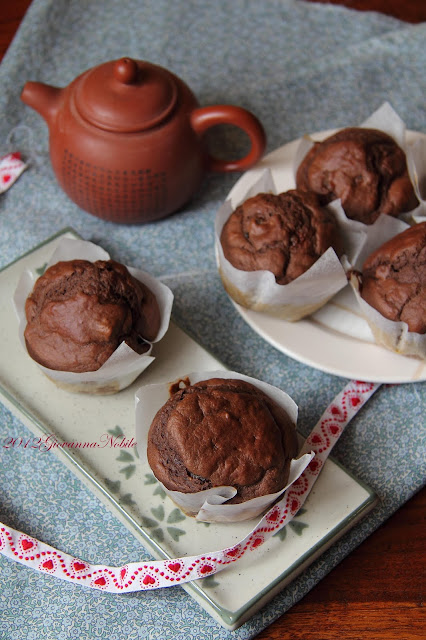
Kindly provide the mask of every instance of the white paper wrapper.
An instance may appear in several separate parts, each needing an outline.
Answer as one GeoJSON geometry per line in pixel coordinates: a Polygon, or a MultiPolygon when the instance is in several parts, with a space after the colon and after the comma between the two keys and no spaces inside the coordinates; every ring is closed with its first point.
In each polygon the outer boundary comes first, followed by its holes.
{"type": "MultiPolygon", "coordinates": [[[[348,283],[344,266],[333,249],[328,249],[305,273],[286,285],[277,284],[273,273],[265,270],[253,271],[243,271],[236,268],[225,258],[220,240],[223,227],[238,203],[234,207],[228,199],[217,212],[215,224],[215,233],[216,255],[219,272],[224,286],[231,298],[244,307],[276,316],[288,321],[296,321],[314,312],[320,308],[348,283]]],[[[352,262],[355,258],[364,239],[361,229],[345,216],[338,200],[328,206],[333,212],[337,220],[348,258],[352,262]]],[[[245,195],[241,202],[259,193],[278,193],[270,171],[266,169],[259,179],[245,195]]]]}
{"type": "MultiPolygon", "coordinates": [[[[379,130],[391,136],[406,154],[407,166],[412,183],[420,204],[415,210],[401,214],[400,218],[410,223],[414,221],[421,221],[417,218],[426,216],[426,138],[418,140],[410,145],[407,141],[406,125],[389,103],[385,102],[368,118],[361,124],[357,126],[361,128],[371,128],[379,130]]],[[[295,156],[294,165],[294,171],[295,175],[302,160],[315,142],[310,136],[306,135],[302,139],[295,156]]],[[[370,226],[363,223],[358,223],[363,226],[370,226]]]]}
{"type": "Polygon", "coordinates": [[[361,296],[359,290],[360,281],[355,273],[351,277],[350,282],[362,313],[372,332],[376,342],[393,351],[406,356],[414,356],[422,359],[426,359],[426,334],[413,333],[408,331],[408,325],[404,322],[396,322],[386,318],[364,300],[361,296]]]}
{"type": "Polygon", "coordinates": [[[362,237],[362,242],[357,246],[357,251],[349,262],[351,268],[361,270],[363,264],[367,257],[383,244],[395,236],[409,228],[409,224],[401,219],[392,217],[382,213],[372,225],[366,225],[360,222],[352,221],[354,226],[358,226],[360,231],[360,237],[362,237]]]}
{"type": "MultiPolygon", "coordinates": [[[[354,273],[350,277],[349,281],[363,318],[367,321],[376,342],[395,352],[404,355],[426,358],[426,334],[413,333],[408,331],[408,325],[404,322],[396,322],[386,318],[364,300],[360,294],[360,279],[363,275],[354,273]]],[[[367,226],[365,230],[365,240],[357,258],[352,265],[355,270],[362,272],[363,263],[368,256],[387,241],[410,227],[411,226],[402,220],[382,214],[373,225],[367,226]]]]}
{"type": "MultiPolygon", "coordinates": [[[[161,485],[170,498],[187,514],[203,522],[219,522],[228,523],[251,519],[263,513],[303,472],[313,457],[313,452],[291,461],[290,475],[287,486],[277,493],[267,495],[238,504],[226,504],[236,493],[236,489],[232,487],[218,487],[194,493],[185,493],[169,490],[161,485]]],[[[170,387],[173,382],[167,382],[163,384],[148,385],[140,388],[136,393],[136,437],[138,454],[143,465],[148,466],[147,453],[147,439],[150,426],[157,412],[167,401],[170,397],[170,387]]],[[[264,392],[285,410],[296,427],[298,410],[293,400],[284,392],[277,388],[265,383],[233,371],[218,371],[196,372],[183,376],[182,380],[189,380],[190,384],[212,378],[239,379],[249,382],[264,392]]]]}
{"type": "MultiPolygon", "coordinates": [[[[46,376],[62,388],[75,393],[108,394],[115,393],[127,387],[156,359],[150,355],[152,351],[152,343],[158,342],[165,334],[168,329],[173,301],[173,295],[170,289],[147,273],[131,267],[126,267],[132,276],[149,287],[155,296],[159,305],[161,317],[161,325],[157,335],[150,345],[149,350],[141,355],[132,350],[126,343],[122,343],[104,364],[97,370],[92,372],[78,373],[52,370],[36,363],[46,376]]],[[[59,243],[48,263],[46,268],[60,261],[67,261],[75,259],[82,259],[92,261],[110,259],[109,254],[100,247],[90,242],[69,238],[63,238],[59,243]]],[[[26,349],[24,335],[26,325],[25,306],[26,299],[31,292],[38,277],[36,273],[27,271],[22,274],[15,293],[13,301],[19,322],[19,336],[24,349],[26,349]]]]}
{"type": "MultiPolygon", "coordinates": [[[[376,342],[353,290],[353,286],[349,285],[333,298],[332,303],[324,306],[315,313],[313,319],[329,329],[343,335],[349,336],[365,342],[376,342]]],[[[346,270],[349,279],[353,270],[361,270],[364,260],[377,248],[389,239],[411,226],[399,219],[382,214],[372,225],[366,225],[352,220],[352,228],[356,229],[358,227],[362,243],[357,245],[357,250],[352,255],[351,262],[344,255],[342,263],[346,270]]],[[[328,207],[332,207],[335,203],[331,203],[328,207]]]]}
{"type": "MultiPolygon", "coordinates": [[[[419,205],[411,214],[412,221],[418,223],[426,220],[426,136],[422,136],[414,141],[409,147],[409,151],[407,155],[407,163],[409,172],[414,188],[417,197],[419,201],[419,205]]],[[[411,221],[408,217],[410,223],[411,221]]]]}

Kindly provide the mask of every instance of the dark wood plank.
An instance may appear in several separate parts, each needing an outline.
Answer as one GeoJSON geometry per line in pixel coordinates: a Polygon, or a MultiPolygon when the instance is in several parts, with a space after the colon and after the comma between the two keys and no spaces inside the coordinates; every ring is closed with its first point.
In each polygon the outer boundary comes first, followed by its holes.
{"type": "Polygon", "coordinates": [[[363,11],[376,11],[405,21],[411,23],[418,23],[426,21],[426,0],[303,0],[317,3],[322,2],[328,4],[342,5],[348,8],[363,11]]]}

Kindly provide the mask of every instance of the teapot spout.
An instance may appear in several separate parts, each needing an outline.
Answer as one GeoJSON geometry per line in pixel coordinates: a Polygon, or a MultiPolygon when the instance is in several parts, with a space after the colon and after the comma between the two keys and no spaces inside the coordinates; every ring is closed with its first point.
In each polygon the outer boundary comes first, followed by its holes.
{"type": "Polygon", "coordinates": [[[60,102],[60,97],[63,91],[62,89],[38,82],[27,82],[24,86],[21,96],[21,100],[40,114],[49,125],[52,120],[55,116],[59,108],[60,102]]]}

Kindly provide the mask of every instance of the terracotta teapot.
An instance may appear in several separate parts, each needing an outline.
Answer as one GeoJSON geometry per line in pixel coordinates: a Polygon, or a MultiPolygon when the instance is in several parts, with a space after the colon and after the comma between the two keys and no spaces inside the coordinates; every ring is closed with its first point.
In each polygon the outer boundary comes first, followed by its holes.
{"type": "Polygon", "coordinates": [[[263,127],[255,116],[243,108],[230,105],[200,106],[192,92],[182,80],[166,69],[145,61],[122,58],[90,69],[78,76],[68,87],[61,89],[37,82],[26,82],[20,98],[40,114],[48,124],[51,162],[60,186],[79,207],[105,220],[124,223],[142,223],[162,218],[176,211],[187,202],[199,186],[205,171],[242,171],[253,165],[263,154],[266,142],[263,127]],[[235,161],[223,161],[210,156],[203,141],[203,133],[212,126],[225,123],[235,125],[248,133],[251,145],[247,155],[235,161]]]}

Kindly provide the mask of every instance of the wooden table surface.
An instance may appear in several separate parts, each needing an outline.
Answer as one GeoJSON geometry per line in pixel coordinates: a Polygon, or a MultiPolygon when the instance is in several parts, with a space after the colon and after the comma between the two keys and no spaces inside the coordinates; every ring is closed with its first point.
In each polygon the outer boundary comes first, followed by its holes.
{"type": "MultiPolygon", "coordinates": [[[[426,618],[423,607],[425,564],[425,522],[426,488],[415,496],[333,570],[304,598],[278,620],[257,636],[258,640],[336,640],[424,640],[426,636],[426,618]]],[[[339,4],[358,10],[375,10],[412,23],[426,21],[426,0],[329,0],[333,4],[339,4]]],[[[0,61],[6,51],[29,5],[32,0],[14,0],[3,4],[0,14],[0,61]]]]}

